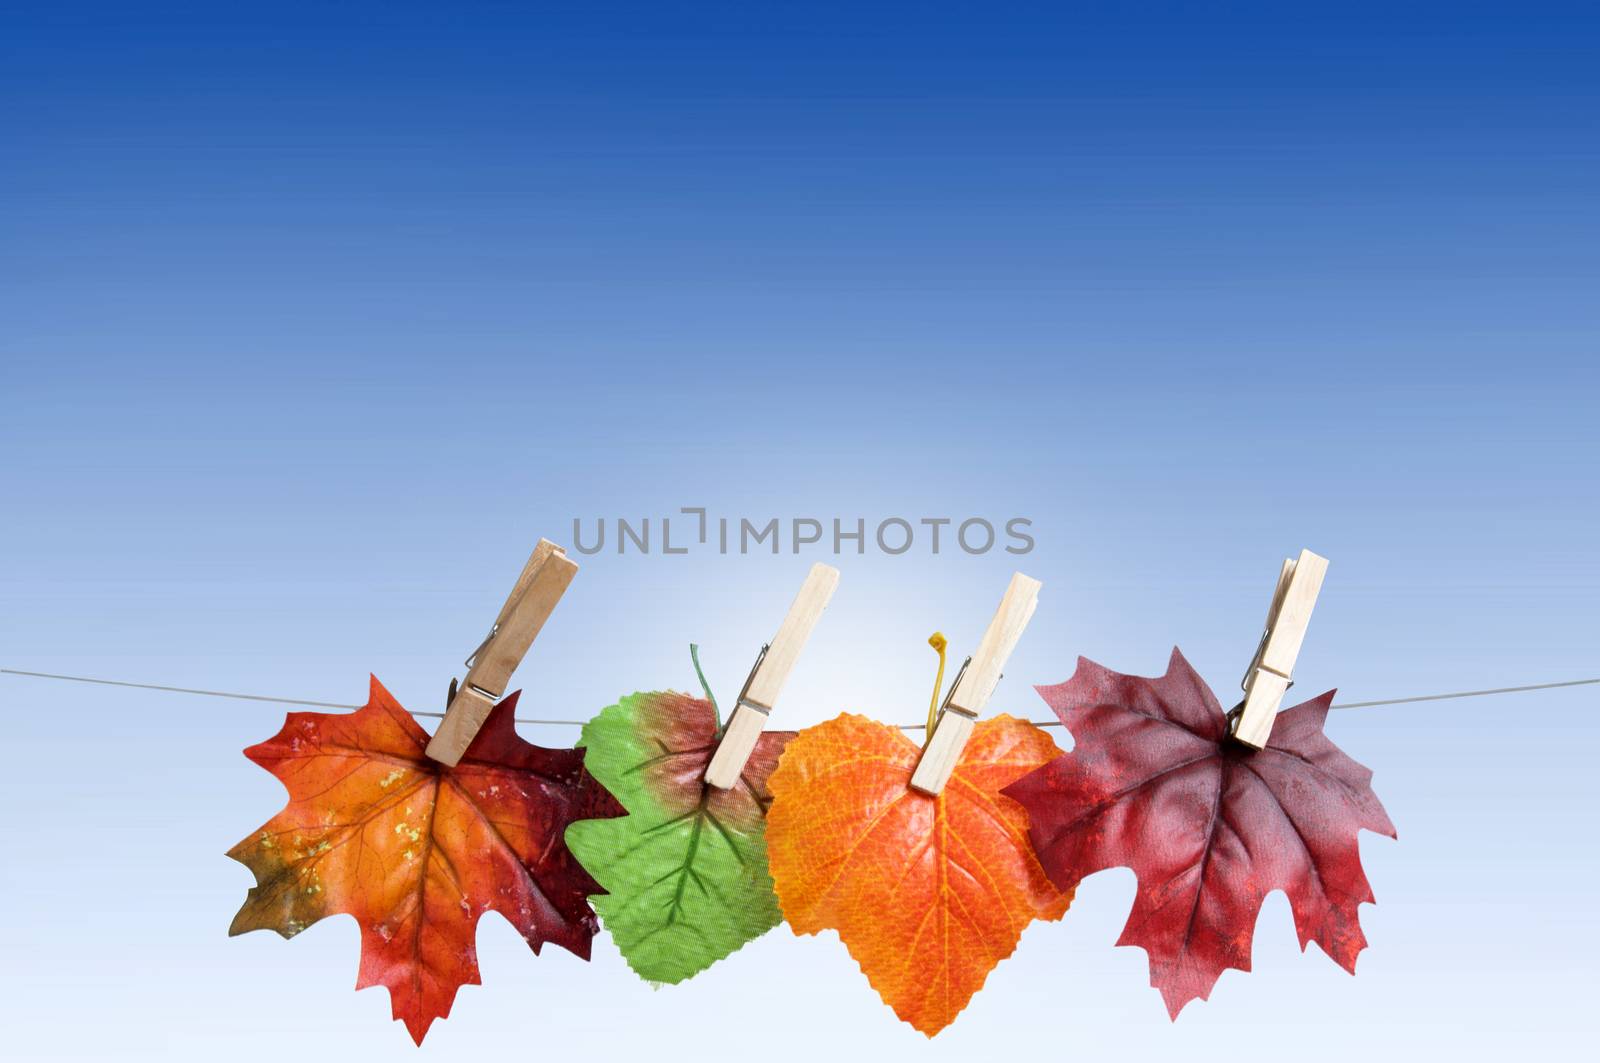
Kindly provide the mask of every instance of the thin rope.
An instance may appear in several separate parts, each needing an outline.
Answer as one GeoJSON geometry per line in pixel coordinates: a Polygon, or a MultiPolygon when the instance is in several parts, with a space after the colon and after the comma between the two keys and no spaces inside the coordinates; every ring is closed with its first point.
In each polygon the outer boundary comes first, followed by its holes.
{"type": "Polygon", "coordinates": [[[1600,678],[1595,678],[1508,687],[1378,700],[1334,704],[1330,708],[1341,709],[1349,709],[1493,695],[1587,685],[1600,683],[1600,678]]]}
{"type": "MultiPolygon", "coordinates": [[[[105,685],[281,704],[353,710],[361,709],[362,705],[287,698],[174,686],[0,668],[0,674],[105,685]]],[[[1336,703],[1330,707],[1334,709],[1350,709],[1475,697],[1600,684],[1600,677],[1575,680],[1357,702],[1336,703]]],[[[587,721],[517,717],[514,722],[538,725],[565,726],[583,726],[587,721]]],[[[1031,721],[1038,727],[1063,727],[1059,720],[1031,721]]],[[[415,711],[411,714],[418,717],[443,718],[442,712],[415,711]]],[[[905,730],[926,730],[927,724],[896,725],[905,730]]]]}
{"type": "MultiPolygon", "coordinates": [[[[0,673],[20,676],[181,693],[284,704],[345,709],[358,709],[363,706],[356,705],[209,690],[172,686],[9,669],[0,669],[0,673]]],[[[429,715],[421,712],[413,715],[429,715]]]]}

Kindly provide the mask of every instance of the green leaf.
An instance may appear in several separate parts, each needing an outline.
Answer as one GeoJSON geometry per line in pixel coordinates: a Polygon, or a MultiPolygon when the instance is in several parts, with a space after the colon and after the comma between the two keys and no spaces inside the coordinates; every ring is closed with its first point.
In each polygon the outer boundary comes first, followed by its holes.
{"type": "Polygon", "coordinates": [[[629,814],[619,819],[579,821],[568,828],[565,842],[583,866],[608,892],[593,898],[594,907],[632,969],[647,981],[681,983],[782,921],[767,865],[764,816],[771,801],[766,782],[793,732],[764,732],[747,763],[740,785],[726,791],[707,786],[702,778],[718,739],[717,711],[711,702],[675,692],[633,693],[586,723],[579,746],[585,750],[585,767],[620,801],[629,814]]]}

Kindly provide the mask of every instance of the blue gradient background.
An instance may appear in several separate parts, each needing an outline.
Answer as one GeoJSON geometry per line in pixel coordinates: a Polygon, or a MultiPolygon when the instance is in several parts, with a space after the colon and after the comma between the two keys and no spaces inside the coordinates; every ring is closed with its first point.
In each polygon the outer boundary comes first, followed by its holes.
{"type": "MultiPolygon", "coordinates": [[[[541,5],[537,4],[0,4],[0,666],[359,702],[371,669],[411,707],[435,709],[537,535],[568,541],[573,517],[658,517],[695,504],[732,516],[1033,518],[1044,599],[993,707],[1041,716],[1031,684],[1064,680],[1080,652],[1126,672],[1158,673],[1174,643],[1225,693],[1246,664],[1280,558],[1306,545],[1334,560],[1298,672],[1302,690],[1362,699],[1597,675],[1596,340],[1600,303],[1600,19],[1581,5],[541,5]]],[[[1297,948],[1281,894],[1264,907],[1254,964],[1169,1025],[1138,950],[1112,948],[1134,890],[1127,871],[1094,876],[1064,922],[1033,927],[956,1024],[932,1043],[894,1020],[836,941],[776,931],[687,985],[656,991],[634,979],[602,935],[590,966],[553,947],[537,960],[498,916],[480,927],[484,988],[467,988],[420,1053],[431,1058],[701,1058],[712,1026],[718,1055],[760,1058],[1237,1058],[1570,1057],[1596,1033],[1597,693],[1584,689],[1334,714],[1333,737],[1373,769],[1402,840],[1362,839],[1376,894],[1358,979],[1297,948]]],[[[281,785],[238,754],[279,727],[281,707],[5,678],[0,869],[0,1021],[9,1058],[320,1059],[414,1057],[382,991],[352,993],[358,937],[350,919],[330,920],[294,940],[224,934],[250,877],[220,854],[282,805],[281,785]]],[[[816,553],[799,556],[593,556],[521,672],[526,705],[581,718],[637,688],[693,687],[685,644],[695,639],[727,700],[816,553]]],[[[910,722],[927,698],[934,627],[970,648],[989,617],[1014,558],[844,556],[843,584],[784,698],[782,723],[805,726],[848,708],[910,722]]],[[[524,728],[533,739],[566,745],[574,729],[524,728]]]]}

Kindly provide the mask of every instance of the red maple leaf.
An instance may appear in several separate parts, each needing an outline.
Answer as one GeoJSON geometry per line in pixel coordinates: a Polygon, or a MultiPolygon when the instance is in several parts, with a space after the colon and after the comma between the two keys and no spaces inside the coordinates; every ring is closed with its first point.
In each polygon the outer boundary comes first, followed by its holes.
{"type": "Polygon", "coordinates": [[[492,909],[511,922],[536,954],[549,941],[587,960],[598,923],[587,897],[604,891],[565,847],[564,831],[573,821],[619,816],[624,810],[584,769],[582,750],[541,748],[525,742],[514,729],[515,692],[495,705],[457,767],[446,767],[425,756],[428,735],[373,677],[368,705],[352,714],[290,713],[279,735],[245,751],[248,757],[277,776],[290,792],[289,805],[229,852],[257,877],[229,933],[269,929],[289,938],[328,915],[351,914],[361,926],[361,960],[357,989],[380,984],[390,988],[394,1013],[419,1045],[433,1020],[447,1016],[459,986],[480,982],[474,942],[479,917],[492,909]]]}
{"type": "Polygon", "coordinates": [[[1265,895],[1278,888],[1288,894],[1302,950],[1312,940],[1351,974],[1365,942],[1357,907],[1374,899],[1360,862],[1357,838],[1360,827],[1394,837],[1395,830],[1370,786],[1371,772],[1339,750],[1322,732],[1333,691],[1279,713],[1267,747],[1257,752],[1228,738],[1228,722],[1215,696],[1175,648],[1166,675],[1154,679],[1120,674],[1080,657],[1076,673],[1064,684],[1036,688],[1075,738],[1075,748],[1001,791],[1026,807],[1036,853],[1055,886],[1068,891],[1094,871],[1129,866],[1139,879],[1135,902],[1118,944],[1143,947],[1149,953],[1152,985],[1160,990],[1173,1019],[1191,999],[1205,999],[1225,968],[1248,971],[1254,926],[1265,895]]]}

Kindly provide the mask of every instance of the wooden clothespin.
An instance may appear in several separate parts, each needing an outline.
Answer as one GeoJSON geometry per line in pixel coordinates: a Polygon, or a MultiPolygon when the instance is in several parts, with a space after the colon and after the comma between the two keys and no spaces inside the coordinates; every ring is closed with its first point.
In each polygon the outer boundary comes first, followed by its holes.
{"type": "Polygon", "coordinates": [[[1283,563],[1267,617],[1264,633],[1244,680],[1245,699],[1233,712],[1232,737],[1255,749],[1263,748],[1267,743],[1284,695],[1291,684],[1291,674],[1306,633],[1311,615],[1327,570],[1328,560],[1305,549],[1297,559],[1286,559],[1283,563]]]}
{"type": "Polygon", "coordinates": [[[731,789],[736,785],[763,730],[766,720],[813,629],[836,589],[840,575],[837,569],[818,562],[813,566],[772,641],[762,648],[741,692],[704,776],[706,784],[721,789],[731,789]]]}
{"type": "Polygon", "coordinates": [[[997,610],[975,653],[965,661],[951,686],[910,782],[911,788],[931,796],[940,794],[956,765],[981,713],[999,681],[1004,667],[1036,609],[1042,583],[1019,572],[1014,574],[997,610]]]}
{"type": "Polygon", "coordinates": [[[448,766],[457,765],[482,726],[491,709],[504,694],[514,672],[576,574],[578,566],[565,555],[563,548],[541,537],[487,636],[465,663],[469,669],[459,689],[455,687],[443,720],[425,750],[428,757],[448,766]]]}

